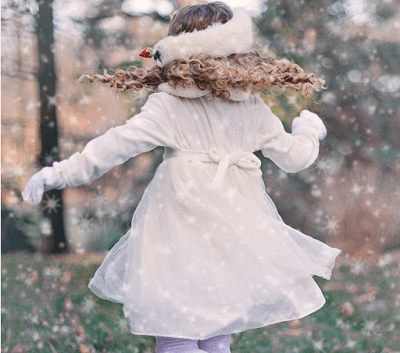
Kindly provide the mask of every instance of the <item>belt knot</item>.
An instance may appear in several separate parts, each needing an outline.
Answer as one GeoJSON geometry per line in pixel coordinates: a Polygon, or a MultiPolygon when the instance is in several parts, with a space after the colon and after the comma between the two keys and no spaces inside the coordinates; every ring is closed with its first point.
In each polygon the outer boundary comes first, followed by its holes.
{"type": "MultiPolygon", "coordinates": [[[[240,149],[232,153],[226,153],[217,148],[212,148],[207,151],[193,150],[173,150],[170,148],[165,148],[164,159],[171,158],[182,158],[189,161],[194,161],[213,162],[218,163],[217,170],[212,185],[217,191],[221,191],[229,166],[234,165],[243,169],[254,170],[261,166],[261,162],[253,153],[244,151],[240,149]]],[[[261,171],[258,169],[258,175],[261,175],[261,171]]]]}
{"type": "Polygon", "coordinates": [[[220,150],[216,148],[211,148],[208,152],[210,159],[215,162],[219,164],[213,181],[213,185],[216,189],[220,190],[225,179],[228,169],[230,165],[236,165],[241,168],[248,169],[255,169],[260,167],[261,162],[254,154],[250,152],[246,152],[240,149],[232,153],[224,153],[220,150]]]}

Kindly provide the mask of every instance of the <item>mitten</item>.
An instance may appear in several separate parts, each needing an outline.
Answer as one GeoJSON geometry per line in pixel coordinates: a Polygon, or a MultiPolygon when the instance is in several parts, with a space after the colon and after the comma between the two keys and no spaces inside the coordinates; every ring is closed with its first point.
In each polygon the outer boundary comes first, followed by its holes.
{"type": "Polygon", "coordinates": [[[320,140],[324,139],[327,133],[326,127],[322,121],[318,116],[318,115],[307,110],[303,110],[300,114],[300,117],[295,118],[292,123],[292,133],[296,134],[296,133],[305,131],[306,130],[313,129],[317,132],[319,141],[320,140]]]}
{"type": "Polygon", "coordinates": [[[46,167],[37,173],[32,176],[26,185],[22,193],[23,201],[28,201],[31,196],[35,204],[37,204],[41,201],[44,191],[48,191],[54,189],[63,189],[67,186],[62,176],[62,174],[57,162],[55,162],[52,167],[46,167]]]}

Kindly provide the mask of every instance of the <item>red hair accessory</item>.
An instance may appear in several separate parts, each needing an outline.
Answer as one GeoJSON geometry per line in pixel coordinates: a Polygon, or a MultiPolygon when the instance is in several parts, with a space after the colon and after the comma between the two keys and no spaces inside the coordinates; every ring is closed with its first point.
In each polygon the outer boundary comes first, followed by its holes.
{"type": "Polygon", "coordinates": [[[149,58],[153,57],[152,48],[147,47],[147,48],[144,49],[139,55],[139,56],[147,58],[149,58]]]}

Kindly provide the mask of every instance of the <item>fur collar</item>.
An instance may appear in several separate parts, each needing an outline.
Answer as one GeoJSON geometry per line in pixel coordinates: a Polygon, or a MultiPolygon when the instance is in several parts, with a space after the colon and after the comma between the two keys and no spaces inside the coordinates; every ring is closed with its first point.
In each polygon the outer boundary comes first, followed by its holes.
{"type": "MultiPolygon", "coordinates": [[[[211,94],[208,90],[202,90],[195,86],[190,88],[184,88],[178,87],[175,89],[168,85],[168,83],[163,83],[158,86],[159,91],[168,93],[177,96],[188,98],[197,98],[202,97],[206,95],[211,94]]],[[[228,88],[230,95],[230,99],[234,101],[243,101],[247,99],[250,95],[250,93],[241,89],[236,89],[228,88]]]]}
{"type": "Polygon", "coordinates": [[[218,23],[212,25],[204,30],[187,33],[183,33],[177,36],[168,36],[157,43],[153,48],[154,53],[158,50],[161,58],[156,60],[152,59],[152,66],[164,66],[175,59],[182,58],[187,58],[196,53],[204,53],[214,57],[223,57],[235,53],[247,52],[251,49],[253,42],[251,18],[244,9],[233,9],[233,17],[224,24],[218,23]]]}

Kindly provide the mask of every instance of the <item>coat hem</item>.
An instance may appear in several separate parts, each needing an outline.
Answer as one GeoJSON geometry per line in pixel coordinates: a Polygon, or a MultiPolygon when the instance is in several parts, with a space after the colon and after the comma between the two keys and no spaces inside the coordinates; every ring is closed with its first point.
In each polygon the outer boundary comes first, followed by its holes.
{"type": "Polygon", "coordinates": [[[227,334],[234,334],[243,332],[249,330],[263,328],[275,324],[292,321],[293,320],[304,318],[317,311],[324,306],[326,302],[325,297],[321,304],[314,309],[310,310],[304,314],[297,315],[289,319],[279,320],[257,326],[242,329],[229,332],[218,333],[217,335],[206,335],[205,337],[199,338],[191,336],[187,336],[176,334],[178,335],[173,335],[158,333],[147,333],[129,330],[133,335],[162,337],[177,338],[189,339],[196,340],[203,340],[220,335],[227,334]]]}

